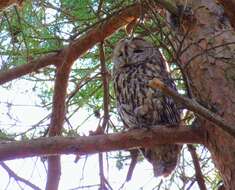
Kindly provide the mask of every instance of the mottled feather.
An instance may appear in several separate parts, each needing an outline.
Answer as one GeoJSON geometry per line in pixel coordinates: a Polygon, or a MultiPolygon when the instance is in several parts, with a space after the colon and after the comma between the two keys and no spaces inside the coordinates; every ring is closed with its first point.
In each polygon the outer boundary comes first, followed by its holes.
{"type": "MultiPolygon", "coordinates": [[[[164,95],[158,90],[154,90],[148,86],[149,81],[154,78],[158,78],[170,87],[176,90],[175,85],[167,70],[166,64],[159,50],[150,43],[140,38],[134,38],[130,39],[122,39],[116,46],[113,55],[113,64],[114,62],[113,73],[114,87],[116,95],[118,112],[124,124],[130,128],[147,127],[155,126],[161,124],[177,124],[173,126],[178,126],[180,119],[180,114],[172,98],[164,95]]],[[[145,148],[141,149],[142,153],[153,166],[155,176],[161,176],[159,175],[167,176],[173,171],[177,164],[181,145],[168,145],[161,145],[151,148],[145,148]]]]}

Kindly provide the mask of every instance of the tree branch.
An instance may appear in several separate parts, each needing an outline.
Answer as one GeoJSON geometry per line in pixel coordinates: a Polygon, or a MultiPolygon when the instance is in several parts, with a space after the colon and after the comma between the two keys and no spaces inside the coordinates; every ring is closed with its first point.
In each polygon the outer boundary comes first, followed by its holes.
{"type": "Polygon", "coordinates": [[[97,43],[102,41],[123,26],[127,24],[136,18],[138,18],[141,13],[140,5],[138,3],[133,5],[129,6],[122,10],[115,13],[111,16],[107,18],[102,22],[99,23],[88,31],[83,35],[79,38],[75,40],[65,47],[56,53],[51,53],[44,56],[30,63],[22,65],[4,72],[0,74],[0,85],[17,78],[37,70],[46,66],[54,64],[55,65],[63,63],[64,57],[69,57],[68,63],[71,64],[79,57],[85,53],[85,52],[91,48],[97,43]]]}
{"type": "MultiPolygon", "coordinates": [[[[61,135],[61,134],[63,127],[66,111],[66,105],[65,105],[67,89],[70,71],[71,68],[70,68],[72,64],[67,64],[68,62],[67,61],[68,57],[65,57],[62,66],[57,66],[57,69],[55,83],[54,89],[53,100],[52,114],[51,119],[49,131],[49,137],[54,136],[61,135]]],[[[47,179],[46,190],[57,190],[59,185],[61,170],[60,155],[55,155],[57,156],[52,156],[48,157],[48,172],[47,179]]]]}
{"type": "Polygon", "coordinates": [[[204,144],[205,140],[205,131],[199,127],[195,128],[183,127],[175,128],[168,126],[155,126],[149,129],[134,129],[126,132],[122,132],[105,135],[86,136],[70,137],[62,137],[58,136],[54,137],[45,137],[37,139],[24,141],[12,142],[0,141],[0,160],[9,160],[23,158],[27,157],[38,156],[66,154],[77,154],[82,155],[109,151],[129,149],[140,147],[142,146],[147,147],[153,146],[159,144],[170,144],[174,143],[181,144],[187,143],[188,144],[194,143],[195,144],[204,144]]]}
{"type": "Polygon", "coordinates": [[[195,170],[196,178],[197,182],[199,186],[200,190],[205,190],[207,189],[205,183],[205,179],[204,181],[203,175],[201,170],[199,161],[197,156],[196,149],[193,145],[187,145],[187,146],[192,158],[195,170]]]}
{"type": "Polygon", "coordinates": [[[48,157],[48,172],[47,177],[46,190],[58,190],[59,183],[61,174],[61,170],[60,157],[59,155],[55,155],[57,156],[52,156],[48,157]]]}
{"type": "MultiPolygon", "coordinates": [[[[36,71],[41,68],[45,67],[49,65],[56,65],[63,62],[65,56],[71,56],[69,61],[71,64],[79,57],[91,48],[97,43],[102,41],[111,35],[120,28],[129,23],[140,16],[146,10],[141,8],[141,4],[136,3],[123,9],[120,11],[118,11],[111,16],[105,19],[92,28],[79,38],[71,43],[67,46],[55,53],[50,53],[29,63],[19,66],[4,72],[0,73],[0,85],[32,72],[36,71]],[[70,52],[69,55],[67,55],[67,52],[70,52]]],[[[156,0],[155,2],[166,9],[176,15],[176,7],[173,6],[173,4],[166,0],[156,0]]]]}
{"type": "Polygon", "coordinates": [[[5,169],[9,176],[10,177],[14,178],[16,181],[19,181],[25,184],[30,187],[34,190],[41,190],[40,188],[33,184],[29,181],[19,176],[4,163],[5,162],[0,162],[1,167],[5,169]]]}
{"type": "Polygon", "coordinates": [[[101,125],[103,132],[104,132],[106,128],[107,124],[109,120],[109,81],[108,74],[109,74],[106,66],[105,59],[104,45],[102,41],[99,47],[100,53],[100,58],[101,72],[103,88],[103,107],[104,113],[102,127],[101,125]]]}
{"type": "Polygon", "coordinates": [[[132,177],[134,169],[137,163],[139,154],[139,150],[137,149],[132,150],[130,151],[131,159],[131,163],[130,163],[126,179],[126,182],[130,181],[132,177]]]}
{"type": "Polygon", "coordinates": [[[0,12],[9,7],[13,5],[16,5],[21,6],[24,0],[1,0],[0,5],[0,12]]]}
{"type": "Polygon", "coordinates": [[[54,65],[60,62],[63,58],[63,54],[59,52],[57,53],[50,53],[26,64],[22,65],[16,67],[0,73],[0,85],[1,85],[12,80],[27,74],[30,73],[38,71],[41,68],[45,67],[49,65],[54,65]]]}
{"type": "Polygon", "coordinates": [[[154,79],[150,81],[149,86],[155,89],[159,89],[164,93],[167,95],[171,96],[175,101],[180,103],[186,107],[188,109],[196,113],[215,124],[217,126],[221,128],[225,131],[227,132],[234,137],[235,137],[235,128],[226,122],[223,118],[207,109],[199,104],[195,100],[184,97],[178,94],[178,93],[171,89],[158,79],[154,79]]]}
{"type": "MultiPolygon", "coordinates": [[[[57,70],[54,90],[52,115],[50,128],[49,132],[49,136],[60,135],[63,127],[65,115],[65,102],[68,83],[69,76],[71,68],[75,60],[89,49],[98,42],[103,41],[106,37],[110,35],[121,26],[125,23],[129,23],[125,19],[129,17],[118,15],[121,17],[116,17],[109,19],[104,23],[102,23],[88,31],[86,35],[76,40],[69,45],[68,48],[63,50],[64,54],[64,58],[57,66],[57,70]],[[116,21],[117,19],[123,21],[119,23],[116,21]],[[115,25],[118,24],[118,26],[115,25]],[[86,37],[89,36],[89,38],[86,37]]],[[[60,167],[60,159],[58,155],[54,156],[48,158],[48,173],[46,190],[54,190],[58,189],[59,182],[61,170],[60,172],[61,165],[60,167]]]]}
{"type": "MultiPolygon", "coordinates": [[[[100,55],[99,54],[100,58],[101,72],[103,87],[103,107],[104,113],[102,125],[103,126],[99,126],[99,128],[101,127],[102,133],[103,135],[107,126],[109,118],[109,83],[107,75],[108,73],[106,66],[105,59],[104,44],[105,43],[101,42],[99,47],[100,55]]],[[[100,189],[105,190],[109,188],[106,188],[105,177],[104,173],[103,160],[103,154],[101,153],[99,153],[99,165],[100,183],[100,189]]]]}

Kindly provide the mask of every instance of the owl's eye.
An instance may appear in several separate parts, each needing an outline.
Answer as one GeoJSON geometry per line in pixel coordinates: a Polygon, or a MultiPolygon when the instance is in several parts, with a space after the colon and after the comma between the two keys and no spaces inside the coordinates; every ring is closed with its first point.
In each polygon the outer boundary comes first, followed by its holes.
{"type": "Polygon", "coordinates": [[[145,50],[141,49],[136,49],[132,52],[137,53],[141,53],[145,50]]]}

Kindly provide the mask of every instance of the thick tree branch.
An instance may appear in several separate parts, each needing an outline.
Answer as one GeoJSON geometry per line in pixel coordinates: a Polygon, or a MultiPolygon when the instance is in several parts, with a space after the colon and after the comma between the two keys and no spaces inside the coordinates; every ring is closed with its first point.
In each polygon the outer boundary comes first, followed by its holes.
{"type": "Polygon", "coordinates": [[[235,137],[235,128],[226,122],[223,118],[207,109],[199,104],[195,100],[184,97],[180,95],[176,92],[168,87],[162,82],[158,79],[153,79],[149,84],[151,88],[159,89],[164,93],[167,95],[171,96],[175,101],[180,103],[186,107],[188,109],[196,113],[215,124],[222,129],[227,132],[234,137],[235,137]]]}
{"type": "MultiPolygon", "coordinates": [[[[68,63],[66,57],[65,57],[64,61],[62,65],[63,66],[57,66],[56,78],[55,83],[53,99],[53,103],[51,121],[49,131],[49,136],[54,136],[61,135],[61,134],[63,127],[66,111],[65,100],[66,102],[66,96],[68,83],[70,71],[70,66],[73,64],[66,64],[68,63]]],[[[47,179],[46,190],[57,190],[59,185],[61,170],[60,155],[55,155],[57,156],[52,156],[48,157],[48,172],[47,179]]]]}
{"type": "Polygon", "coordinates": [[[74,137],[62,137],[58,136],[54,137],[46,137],[32,140],[15,142],[0,142],[0,160],[9,160],[23,158],[27,157],[48,155],[69,154],[78,154],[82,155],[95,153],[125,149],[130,149],[142,146],[146,147],[153,146],[159,144],[166,144],[177,143],[182,144],[186,143],[189,144],[193,143],[200,144],[204,144],[205,140],[205,132],[201,127],[196,128],[182,127],[176,128],[168,126],[156,126],[150,129],[134,129],[126,132],[122,132],[105,135],[86,136],[74,137]]]}

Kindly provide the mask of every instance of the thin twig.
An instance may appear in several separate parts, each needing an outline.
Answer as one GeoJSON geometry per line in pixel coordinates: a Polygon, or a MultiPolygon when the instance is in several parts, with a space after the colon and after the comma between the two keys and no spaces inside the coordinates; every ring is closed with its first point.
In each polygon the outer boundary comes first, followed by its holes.
{"type": "MultiPolygon", "coordinates": [[[[109,118],[109,87],[107,74],[107,70],[105,62],[105,57],[104,46],[103,42],[101,42],[99,47],[100,53],[100,57],[101,71],[103,86],[103,106],[104,114],[101,130],[103,134],[105,130],[106,129],[109,118]]],[[[103,154],[101,153],[99,153],[99,164],[100,176],[100,180],[101,186],[99,187],[103,190],[107,189],[106,186],[106,182],[107,180],[105,179],[103,165],[103,154]]],[[[101,0],[100,2],[102,2],[101,0]]]]}
{"type": "Polygon", "coordinates": [[[0,162],[0,164],[2,167],[3,168],[7,171],[8,175],[13,178],[17,181],[19,181],[25,184],[30,187],[34,190],[41,190],[40,188],[33,184],[29,181],[19,176],[12,170],[3,162],[0,162]]]}
{"type": "Polygon", "coordinates": [[[103,98],[103,102],[104,116],[102,125],[102,129],[104,132],[109,119],[109,84],[108,71],[105,62],[105,56],[103,42],[101,42],[100,45],[100,57],[101,71],[103,86],[103,94],[104,92],[103,98]]]}

